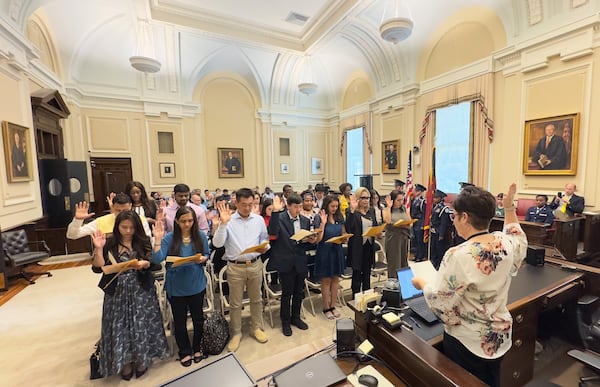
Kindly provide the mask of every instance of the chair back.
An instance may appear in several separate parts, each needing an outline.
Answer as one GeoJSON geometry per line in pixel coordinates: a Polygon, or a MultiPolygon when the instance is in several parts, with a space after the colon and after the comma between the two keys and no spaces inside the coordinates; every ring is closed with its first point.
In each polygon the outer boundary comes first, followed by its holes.
{"type": "Polygon", "coordinates": [[[22,230],[6,231],[1,233],[2,240],[2,244],[5,251],[10,255],[12,255],[30,251],[28,243],[28,239],[25,230],[21,229],[22,230]]]}

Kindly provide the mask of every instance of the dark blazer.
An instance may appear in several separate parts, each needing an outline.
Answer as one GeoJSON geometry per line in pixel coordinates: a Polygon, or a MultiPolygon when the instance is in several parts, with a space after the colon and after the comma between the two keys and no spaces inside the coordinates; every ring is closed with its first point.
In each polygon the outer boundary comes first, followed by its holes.
{"type": "MultiPolygon", "coordinates": [[[[268,230],[269,235],[277,237],[277,242],[272,244],[271,253],[270,265],[279,272],[286,273],[293,272],[300,273],[307,272],[307,258],[306,251],[316,249],[315,244],[304,242],[299,243],[289,238],[295,234],[293,223],[289,216],[287,210],[277,212],[273,212],[269,221],[268,230]]],[[[302,215],[299,215],[301,229],[310,230],[310,220],[302,215]]]]}
{"type": "Polygon", "coordinates": [[[525,218],[525,221],[548,224],[552,224],[554,220],[554,216],[552,208],[548,205],[544,205],[543,207],[539,208],[537,206],[533,206],[528,209],[527,214],[525,218]]]}
{"type": "Polygon", "coordinates": [[[546,137],[543,137],[538,143],[536,147],[534,156],[536,163],[542,154],[546,154],[547,158],[551,160],[550,164],[549,164],[542,169],[565,169],[567,161],[567,157],[565,145],[563,140],[561,136],[554,135],[551,140],[547,149],[545,146],[546,137]]]}
{"type": "MultiPolygon", "coordinates": [[[[362,219],[363,215],[358,211],[352,213],[349,207],[346,211],[346,215],[345,228],[347,233],[352,233],[353,235],[348,242],[348,250],[347,254],[348,258],[347,265],[357,270],[361,270],[363,260],[369,260],[373,265],[375,252],[374,247],[373,237],[368,238],[370,239],[364,247],[363,244],[363,238],[362,219]]],[[[373,208],[371,207],[364,216],[372,220],[374,226],[378,225],[373,208]]]]}
{"type": "MultiPolygon", "coordinates": [[[[573,194],[566,208],[566,211],[569,216],[573,216],[575,213],[580,214],[583,212],[585,204],[584,197],[573,194]]],[[[550,206],[553,210],[559,207],[560,199],[561,198],[555,197],[551,203],[550,202],[550,206]]]]}

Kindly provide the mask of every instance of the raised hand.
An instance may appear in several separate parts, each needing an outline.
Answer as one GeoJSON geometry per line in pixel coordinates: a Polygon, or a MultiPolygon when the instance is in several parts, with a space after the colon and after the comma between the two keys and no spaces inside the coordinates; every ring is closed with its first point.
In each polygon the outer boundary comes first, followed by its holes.
{"type": "Polygon", "coordinates": [[[92,241],[94,246],[97,251],[102,251],[102,250],[106,243],[106,235],[99,230],[97,230],[91,235],[92,241]]]}
{"type": "Polygon", "coordinates": [[[390,208],[391,209],[393,205],[393,202],[390,195],[387,195],[385,198],[386,208],[390,208]]]}
{"type": "Polygon", "coordinates": [[[358,201],[355,195],[351,193],[349,201],[350,199],[349,205],[351,212],[354,212],[358,206],[358,201]]]}
{"type": "Polygon", "coordinates": [[[89,208],[89,204],[86,201],[78,203],[75,206],[75,213],[74,217],[77,219],[81,220],[86,219],[91,217],[96,213],[88,213],[89,208]]]}
{"type": "Polygon", "coordinates": [[[112,209],[113,204],[113,200],[116,195],[116,193],[112,192],[106,197],[106,199],[110,209],[112,209]]]}
{"type": "Polygon", "coordinates": [[[514,198],[516,191],[516,183],[512,183],[508,188],[508,192],[504,195],[503,196],[503,205],[505,208],[509,207],[514,207],[514,198]]]}
{"type": "Polygon", "coordinates": [[[320,209],[319,216],[321,221],[321,225],[323,226],[324,229],[324,226],[328,220],[328,216],[323,208],[321,211],[320,209]]]}
{"type": "Polygon", "coordinates": [[[164,226],[164,221],[162,220],[157,220],[154,226],[153,231],[153,235],[155,239],[155,244],[159,244],[156,242],[159,241],[163,238],[165,233],[164,226]]]}
{"type": "Polygon", "coordinates": [[[222,224],[227,224],[231,218],[232,212],[228,204],[224,202],[220,202],[219,204],[218,202],[217,208],[219,212],[220,219],[222,224]]]}
{"type": "Polygon", "coordinates": [[[283,209],[285,205],[284,201],[282,200],[280,196],[276,195],[275,195],[273,199],[273,212],[277,212],[283,209]]]}

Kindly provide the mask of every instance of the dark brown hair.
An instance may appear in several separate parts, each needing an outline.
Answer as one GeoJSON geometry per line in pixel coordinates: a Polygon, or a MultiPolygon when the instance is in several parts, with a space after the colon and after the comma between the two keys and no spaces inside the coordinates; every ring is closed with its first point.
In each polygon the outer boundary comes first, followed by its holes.
{"type": "Polygon", "coordinates": [[[494,196],[489,192],[481,188],[473,186],[468,186],[463,188],[460,193],[454,201],[453,206],[456,213],[468,213],[470,221],[469,222],[473,227],[479,230],[488,229],[491,221],[495,214],[496,200],[494,196]]]}

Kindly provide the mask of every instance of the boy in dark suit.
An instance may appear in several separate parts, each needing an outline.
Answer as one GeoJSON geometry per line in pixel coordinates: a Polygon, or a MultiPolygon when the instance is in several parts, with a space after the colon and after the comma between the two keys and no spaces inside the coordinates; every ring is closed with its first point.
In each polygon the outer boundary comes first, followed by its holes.
{"type": "MultiPolygon", "coordinates": [[[[291,324],[302,330],[308,329],[308,325],[300,319],[300,313],[304,291],[304,280],[307,274],[307,251],[316,249],[315,244],[321,240],[322,232],[297,241],[289,239],[301,229],[310,230],[310,223],[309,219],[299,214],[302,208],[302,198],[294,193],[289,193],[286,206],[277,195],[273,202],[273,211],[269,222],[268,234],[277,238],[277,243],[272,244],[271,257],[274,267],[278,272],[282,290],[280,314],[283,334],[288,337],[292,335],[291,324]]],[[[322,221],[323,226],[326,221],[322,221]]]]}

